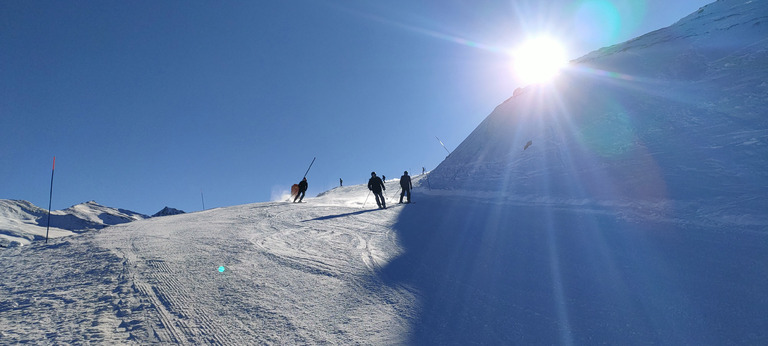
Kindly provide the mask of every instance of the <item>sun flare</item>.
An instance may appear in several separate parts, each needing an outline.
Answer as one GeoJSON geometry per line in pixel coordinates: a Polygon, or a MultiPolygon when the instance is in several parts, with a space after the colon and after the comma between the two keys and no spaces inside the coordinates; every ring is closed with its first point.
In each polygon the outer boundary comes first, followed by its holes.
{"type": "Polygon", "coordinates": [[[526,84],[549,82],[558,75],[561,69],[566,66],[567,62],[566,52],[562,44],[552,38],[546,37],[539,37],[530,39],[517,48],[513,53],[513,66],[515,75],[517,79],[526,84]]]}

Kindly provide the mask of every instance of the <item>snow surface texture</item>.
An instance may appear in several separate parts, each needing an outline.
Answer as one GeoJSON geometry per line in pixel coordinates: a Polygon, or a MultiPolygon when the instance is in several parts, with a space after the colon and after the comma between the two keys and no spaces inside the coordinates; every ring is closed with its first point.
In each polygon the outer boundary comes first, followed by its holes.
{"type": "Polygon", "coordinates": [[[413,205],[396,205],[398,182],[389,180],[386,192],[390,209],[379,211],[364,185],[338,187],[304,203],[268,202],[137,221],[48,242],[0,250],[0,343],[365,344],[768,344],[768,177],[767,70],[768,1],[720,0],[665,29],[593,53],[575,62],[573,70],[555,87],[528,87],[500,106],[434,171],[417,179],[413,205]]]}
{"type": "Polygon", "coordinates": [[[387,285],[376,273],[402,250],[393,225],[404,206],[396,203],[398,183],[390,180],[385,191],[391,207],[380,211],[364,185],[335,188],[305,203],[269,202],[142,220],[72,237],[51,240],[47,246],[39,242],[27,247],[6,249],[0,253],[0,272],[4,279],[0,284],[0,343],[112,343],[265,344],[353,344],[358,343],[397,344],[406,342],[411,319],[416,313],[416,292],[403,285],[387,285]]]}

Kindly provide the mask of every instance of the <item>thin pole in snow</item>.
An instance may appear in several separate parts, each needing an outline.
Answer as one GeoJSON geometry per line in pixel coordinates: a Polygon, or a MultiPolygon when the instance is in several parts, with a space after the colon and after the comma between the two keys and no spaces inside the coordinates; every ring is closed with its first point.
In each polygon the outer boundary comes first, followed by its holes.
{"type": "Polygon", "coordinates": [[[315,161],[316,157],[314,157],[310,165],[309,166],[309,167],[305,173],[304,177],[305,179],[307,175],[312,166],[315,161]]]}
{"type": "Polygon", "coordinates": [[[201,191],[201,196],[202,206],[202,210],[205,210],[204,198],[202,190],[201,191]]]}
{"type": "Polygon", "coordinates": [[[451,153],[446,147],[440,139],[436,136],[436,138],[441,145],[448,153],[450,155],[451,153]]]}
{"type": "Polygon", "coordinates": [[[52,193],[53,183],[55,168],[55,155],[53,158],[52,172],[50,189],[49,200],[48,217],[46,231],[46,241],[45,241],[47,244],[49,234],[50,220],[52,201],[52,193]]]}
{"type": "Polygon", "coordinates": [[[394,199],[397,194],[398,193],[399,193],[402,188],[402,187],[398,189],[395,194],[394,193],[390,199],[394,199]]]}
{"type": "Polygon", "coordinates": [[[371,190],[369,190],[369,192],[364,202],[364,203],[361,208],[364,208],[371,193],[371,190]]]}

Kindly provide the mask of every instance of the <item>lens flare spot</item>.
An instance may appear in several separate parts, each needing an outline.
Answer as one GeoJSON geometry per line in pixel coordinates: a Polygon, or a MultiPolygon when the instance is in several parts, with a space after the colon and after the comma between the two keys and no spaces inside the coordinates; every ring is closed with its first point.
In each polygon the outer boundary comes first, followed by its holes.
{"type": "Polygon", "coordinates": [[[222,273],[227,269],[223,266],[219,266],[218,269],[219,272],[222,273]]]}
{"type": "Polygon", "coordinates": [[[587,0],[580,3],[574,15],[575,23],[574,22],[575,33],[577,37],[582,37],[589,41],[594,42],[601,45],[614,43],[620,33],[622,18],[619,10],[612,1],[604,0],[587,0]]]}

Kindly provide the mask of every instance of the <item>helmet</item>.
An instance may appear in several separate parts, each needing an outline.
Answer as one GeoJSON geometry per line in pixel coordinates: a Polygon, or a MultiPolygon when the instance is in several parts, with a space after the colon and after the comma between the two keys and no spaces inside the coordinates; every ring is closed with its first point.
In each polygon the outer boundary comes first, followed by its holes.
{"type": "Polygon", "coordinates": [[[406,171],[404,171],[404,174],[406,175],[409,173],[406,171]]]}
{"type": "Polygon", "coordinates": [[[371,175],[374,176],[375,176],[376,173],[375,172],[371,172],[371,175]]]}

